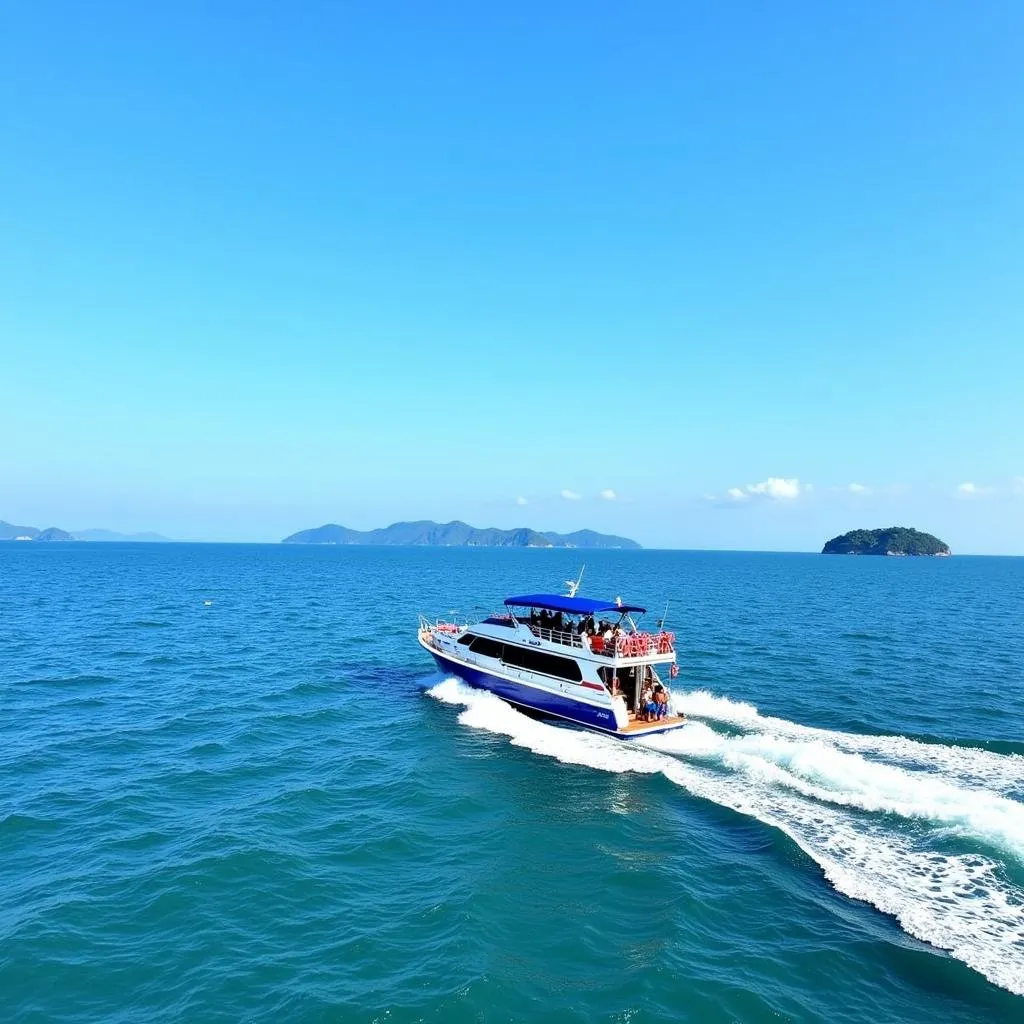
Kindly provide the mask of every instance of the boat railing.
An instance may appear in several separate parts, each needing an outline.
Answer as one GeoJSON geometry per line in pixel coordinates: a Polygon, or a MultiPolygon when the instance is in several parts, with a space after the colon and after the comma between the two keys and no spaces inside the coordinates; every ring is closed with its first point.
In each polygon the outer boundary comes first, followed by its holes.
{"type": "MultiPolygon", "coordinates": [[[[620,634],[611,641],[607,641],[600,635],[588,636],[587,646],[592,653],[612,658],[641,657],[674,654],[675,633],[663,631],[656,634],[639,632],[620,634]]],[[[584,648],[583,637],[574,632],[559,630],[528,624],[531,633],[539,639],[574,648],[584,648]]]]}
{"type": "Polygon", "coordinates": [[[460,634],[468,628],[468,624],[461,624],[457,622],[438,618],[432,621],[427,619],[424,615],[420,615],[420,629],[426,631],[433,633],[437,633],[460,634]]]}
{"type": "Polygon", "coordinates": [[[580,636],[570,631],[553,629],[532,624],[527,624],[532,634],[540,639],[565,646],[578,648],[582,648],[583,644],[580,636]]]}
{"type": "Polygon", "coordinates": [[[590,648],[593,653],[613,658],[648,657],[654,655],[670,655],[674,653],[675,634],[667,631],[662,631],[656,634],[638,631],[633,633],[621,633],[609,640],[599,635],[589,637],[590,648]]]}

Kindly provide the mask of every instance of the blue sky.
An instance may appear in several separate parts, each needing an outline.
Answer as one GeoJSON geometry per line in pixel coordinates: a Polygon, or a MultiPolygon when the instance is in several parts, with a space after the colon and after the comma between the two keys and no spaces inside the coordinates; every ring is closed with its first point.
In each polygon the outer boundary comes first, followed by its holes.
{"type": "Polygon", "coordinates": [[[851,527],[903,523],[938,533],[958,551],[1024,553],[1024,6],[1017,2],[773,3],[178,3],[10,4],[0,41],[0,519],[31,524],[156,530],[181,538],[268,540],[330,520],[363,529],[403,518],[464,519],[476,525],[606,529],[661,546],[808,549],[851,527]]]}

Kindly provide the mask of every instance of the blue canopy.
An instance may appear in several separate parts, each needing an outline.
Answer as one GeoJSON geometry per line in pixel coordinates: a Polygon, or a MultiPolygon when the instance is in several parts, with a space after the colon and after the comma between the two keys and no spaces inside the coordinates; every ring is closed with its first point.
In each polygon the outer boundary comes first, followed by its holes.
{"type": "Polygon", "coordinates": [[[610,601],[551,594],[532,594],[507,598],[504,602],[506,606],[522,606],[576,614],[591,615],[607,611],[616,612],[629,612],[646,613],[646,608],[624,604],[620,605],[610,601]]]}

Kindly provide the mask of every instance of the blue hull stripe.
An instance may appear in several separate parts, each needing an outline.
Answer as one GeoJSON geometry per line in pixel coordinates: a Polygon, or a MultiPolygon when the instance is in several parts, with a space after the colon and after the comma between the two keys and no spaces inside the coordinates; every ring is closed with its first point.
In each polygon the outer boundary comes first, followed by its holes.
{"type": "Polygon", "coordinates": [[[611,708],[603,709],[534,687],[492,674],[476,667],[471,667],[445,657],[436,651],[429,651],[443,672],[452,674],[473,687],[492,692],[511,703],[609,733],[618,732],[611,708]]]}

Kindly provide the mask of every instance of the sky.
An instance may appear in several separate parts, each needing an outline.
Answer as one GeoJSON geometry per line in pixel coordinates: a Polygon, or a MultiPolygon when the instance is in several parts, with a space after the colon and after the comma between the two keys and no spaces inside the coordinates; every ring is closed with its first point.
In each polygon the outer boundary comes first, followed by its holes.
{"type": "Polygon", "coordinates": [[[4,8],[0,59],[0,518],[26,525],[156,531],[181,539],[267,541],[329,521],[360,529],[420,518],[560,530],[592,527],[661,547],[811,550],[848,529],[903,524],[936,533],[958,552],[1024,554],[1024,3],[842,2],[432,3],[46,2],[4,8]]]}

